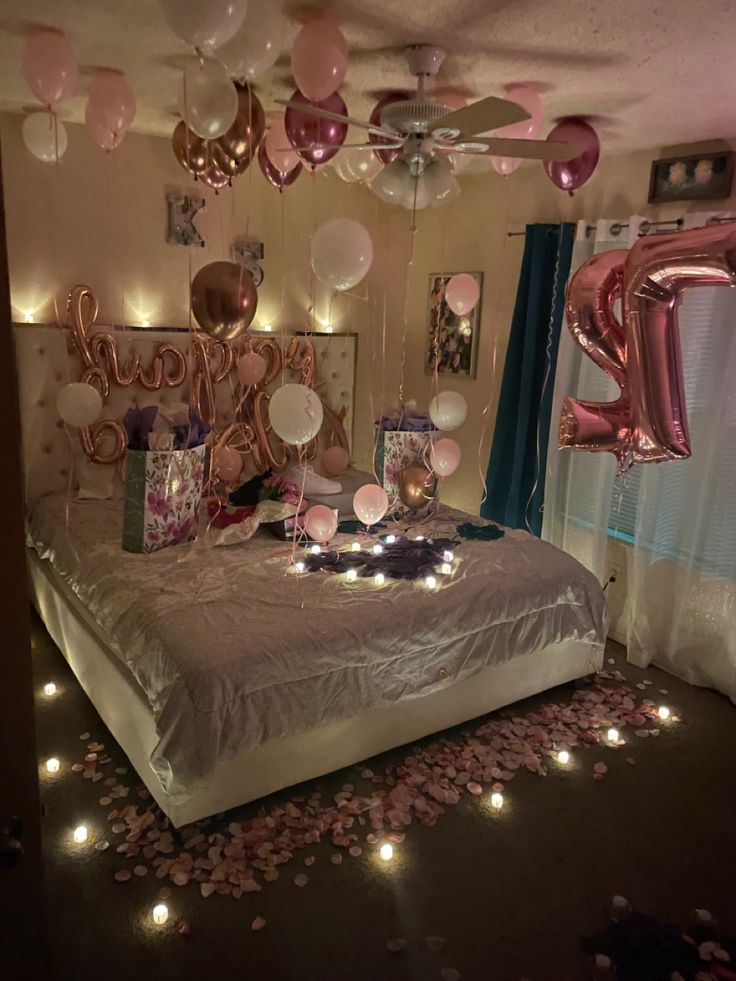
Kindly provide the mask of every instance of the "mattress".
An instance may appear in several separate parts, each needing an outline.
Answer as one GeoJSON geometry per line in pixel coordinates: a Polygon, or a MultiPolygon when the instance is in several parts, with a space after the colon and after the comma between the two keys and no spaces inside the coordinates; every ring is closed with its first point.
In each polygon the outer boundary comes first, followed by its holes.
{"type": "MultiPolygon", "coordinates": [[[[487,668],[566,640],[579,640],[600,648],[606,640],[605,600],[596,579],[569,555],[521,531],[508,531],[500,541],[461,540],[455,550],[455,571],[436,591],[405,581],[345,583],[344,577],[321,574],[295,576],[288,571],[290,547],[261,529],[252,540],[235,546],[209,548],[201,541],[144,556],[121,550],[122,508],[120,501],[74,501],[67,504],[64,494],[40,499],[29,518],[28,542],[83,605],[113,653],[133,675],[151,707],[159,739],[150,763],[172,800],[190,795],[194,787],[205,785],[218,764],[261,744],[428,694],[487,668]]],[[[453,537],[467,515],[444,507],[421,530],[426,537],[453,537]]]]}

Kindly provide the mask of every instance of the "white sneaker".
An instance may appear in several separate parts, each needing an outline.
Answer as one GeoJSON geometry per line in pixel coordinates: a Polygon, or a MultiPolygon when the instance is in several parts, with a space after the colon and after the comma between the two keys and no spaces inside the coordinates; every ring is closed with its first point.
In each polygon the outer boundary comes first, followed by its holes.
{"type": "Polygon", "coordinates": [[[342,486],[340,482],[318,475],[310,465],[297,465],[288,472],[288,476],[296,483],[297,487],[301,488],[303,483],[305,496],[338,494],[342,492],[342,486]]]}

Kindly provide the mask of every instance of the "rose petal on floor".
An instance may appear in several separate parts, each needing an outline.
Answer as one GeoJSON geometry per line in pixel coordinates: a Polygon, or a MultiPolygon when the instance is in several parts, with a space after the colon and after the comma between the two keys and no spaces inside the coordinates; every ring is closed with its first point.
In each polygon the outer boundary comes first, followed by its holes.
{"type": "Polygon", "coordinates": [[[259,931],[264,928],[266,924],[266,920],[261,916],[256,916],[253,920],[251,924],[251,929],[254,931],[259,931]]]}

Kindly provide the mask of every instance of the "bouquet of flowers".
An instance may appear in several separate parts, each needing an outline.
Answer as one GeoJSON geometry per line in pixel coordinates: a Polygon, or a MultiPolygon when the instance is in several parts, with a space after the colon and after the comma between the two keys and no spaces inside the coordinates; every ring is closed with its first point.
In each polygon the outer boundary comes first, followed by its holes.
{"type": "Polygon", "coordinates": [[[260,500],[272,500],[291,505],[295,508],[299,507],[301,494],[298,487],[295,482],[285,475],[273,475],[266,478],[262,483],[260,489],[260,500]]]}

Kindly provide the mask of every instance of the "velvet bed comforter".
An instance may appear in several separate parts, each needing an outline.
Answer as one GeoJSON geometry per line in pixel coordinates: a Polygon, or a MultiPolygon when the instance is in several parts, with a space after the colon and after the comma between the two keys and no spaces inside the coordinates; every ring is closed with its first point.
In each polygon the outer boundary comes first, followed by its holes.
{"type": "MultiPolygon", "coordinates": [[[[168,548],[147,556],[121,550],[122,506],[120,501],[81,501],[70,503],[67,522],[64,494],[40,499],[29,518],[29,543],[79,599],[105,637],[112,653],[126,665],[150,703],[160,738],[150,762],[170,795],[184,798],[207,780],[217,763],[264,742],[385,707],[403,699],[421,696],[485,668],[565,640],[580,640],[602,648],[606,631],[605,601],[598,581],[573,558],[524,532],[510,530],[498,541],[461,540],[455,549],[455,571],[433,592],[418,583],[388,580],[381,588],[368,579],[347,584],[344,577],[319,573],[297,576],[286,571],[291,547],[261,529],[252,540],[235,546],[204,547],[201,542],[168,548]]],[[[468,516],[444,507],[421,530],[425,536],[456,537],[456,528],[468,516]]],[[[335,544],[350,542],[353,537],[338,536],[335,544]]]]}

